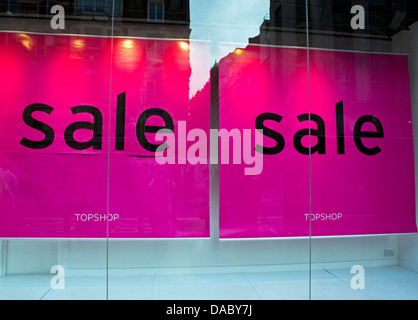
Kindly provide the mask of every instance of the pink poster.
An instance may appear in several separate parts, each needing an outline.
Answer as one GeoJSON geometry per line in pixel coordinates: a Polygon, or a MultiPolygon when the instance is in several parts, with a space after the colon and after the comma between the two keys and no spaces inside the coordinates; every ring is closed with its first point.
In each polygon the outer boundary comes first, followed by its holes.
{"type": "MultiPolygon", "coordinates": [[[[413,139],[407,56],[309,50],[309,68],[307,51],[302,49],[254,47],[235,51],[219,62],[219,133],[220,153],[219,160],[208,150],[211,90],[210,83],[190,98],[191,74],[189,43],[182,41],[107,38],[0,33],[0,237],[47,238],[150,238],[209,237],[209,158],[220,162],[220,237],[228,238],[288,237],[407,233],[416,231],[413,139]],[[155,132],[167,128],[175,139],[166,153],[174,152],[175,156],[163,165],[155,155],[162,143],[155,132]],[[190,162],[189,152],[198,150],[198,161],[190,162]],[[233,144],[238,136],[240,148],[233,144]]],[[[210,52],[210,47],[200,42],[200,52],[210,52]]]]}
{"type": "MultiPolygon", "coordinates": [[[[244,160],[220,164],[220,238],[255,238],[409,233],[416,232],[414,155],[410,90],[407,56],[309,50],[309,69],[307,51],[300,49],[249,46],[245,49],[236,51],[220,61],[219,68],[220,87],[219,100],[220,127],[228,131],[263,130],[261,142],[252,140],[249,149],[264,155],[253,174],[246,174],[244,170],[252,164],[244,160]]],[[[232,158],[233,147],[224,152],[232,158]]],[[[247,143],[242,139],[242,149],[247,143]]]]}
{"type": "MultiPolygon", "coordinates": [[[[180,123],[184,126],[209,131],[209,92],[201,91],[190,99],[189,92],[191,70],[189,57],[190,47],[189,42],[169,40],[117,39],[87,37],[0,33],[0,209],[0,237],[53,238],[161,238],[209,237],[209,164],[199,163],[194,165],[180,161],[174,165],[162,165],[156,162],[156,149],[164,142],[156,139],[156,131],[166,128],[176,136],[180,123]]],[[[178,139],[178,145],[191,143],[178,139]]]]}

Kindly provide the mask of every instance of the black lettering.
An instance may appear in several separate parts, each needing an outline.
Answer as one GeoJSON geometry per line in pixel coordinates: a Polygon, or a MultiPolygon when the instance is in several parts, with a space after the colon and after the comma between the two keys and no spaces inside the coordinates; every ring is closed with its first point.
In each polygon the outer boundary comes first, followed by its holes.
{"type": "Polygon", "coordinates": [[[345,152],[345,143],[344,126],[343,105],[343,101],[340,101],[340,102],[336,104],[336,118],[337,138],[337,154],[344,154],[345,152]]]}
{"type": "Polygon", "coordinates": [[[124,150],[124,146],[125,126],[125,112],[126,98],[126,94],[125,92],[120,94],[117,97],[117,101],[116,122],[116,127],[115,146],[115,150],[124,150]]]}
{"type": "Polygon", "coordinates": [[[162,129],[166,128],[174,132],[174,126],[173,121],[169,113],[162,109],[158,108],[151,108],[146,110],[140,115],[138,119],[136,128],[137,138],[142,147],[143,147],[147,150],[152,152],[156,152],[157,148],[163,143],[157,145],[149,142],[145,137],[145,133],[155,133],[162,129]],[[164,121],[165,125],[164,127],[158,126],[146,126],[145,124],[149,117],[156,116],[161,117],[164,121]]]}
{"type": "Polygon", "coordinates": [[[99,109],[95,107],[86,105],[82,105],[71,108],[72,114],[86,113],[90,113],[94,119],[94,123],[82,121],[83,122],[76,122],[71,124],[65,129],[64,138],[68,146],[74,149],[79,150],[84,150],[93,147],[94,151],[102,148],[102,139],[103,121],[103,117],[99,109]],[[83,142],[79,142],[74,139],[74,132],[79,129],[88,129],[93,131],[93,137],[89,141],[83,142]]]}
{"type": "Polygon", "coordinates": [[[384,136],[383,127],[380,121],[375,117],[370,115],[366,115],[358,119],[354,127],[354,140],[355,144],[359,151],[366,155],[375,155],[381,152],[380,147],[376,146],[372,148],[365,147],[362,141],[362,138],[383,138],[384,136]],[[365,131],[361,131],[362,127],[366,122],[373,123],[376,128],[376,132],[365,131]]]}
{"type": "Polygon", "coordinates": [[[24,137],[21,139],[20,144],[28,148],[35,149],[41,149],[45,148],[49,146],[53,143],[54,139],[54,132],[52,128],[44,123],[37,120],[32,117],[32,113],[36,111],[44,112],[48,114],[52,114],[53,108],[47,105],[43,104],[31,104],[25,108],[22,115],[24,123],[31,127],[44,133],[45,137],[42,141],[34,141],[24,137]]]}
{"type": "Polygon", "coordinates": [[[318,154],[325,154],[325,124],[322,118],[315,114],[302,114],[296,118],[301,122],[311,120],[317,123],[317,129],[303,129],[297,132],[294,137],[294,146],[297,151],[302,154],[307,155],[312,154],[318,152],[318,154]],[[304,136],[316,136],[318,140],[317,144],[313,147],[307,148],[303,146],[301,141],[304,136]]]}
{"type": "Polygon", "coordinates": [[[280,153],[284,149],[285,145],[285,141],[283,136],[279,133],[265,126],[264,123],[265,120],[271,120],[275,121],[279,123],[283,119],[280,115],[273,113],[263,113],[256,117],[255,124],[256,130],[263,130],[263,135],[273,139],[276,141],[276,146],[272,147],[266,147],[257,145],[255,148],[258,152],[268,155],[272,155],[280,153]],[[258,151],[261,146],[262,152],[258,151]]]}

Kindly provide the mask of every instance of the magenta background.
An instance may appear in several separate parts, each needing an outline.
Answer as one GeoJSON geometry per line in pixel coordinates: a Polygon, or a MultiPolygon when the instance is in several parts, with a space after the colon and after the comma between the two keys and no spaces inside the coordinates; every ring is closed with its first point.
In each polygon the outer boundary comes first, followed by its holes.
{"type": "MultiPolygon", "coordinates": [[[[250,46],[241,54],[232,54],[220,61],[220,127],[225,128],[253,129],[256,116],[267,111],[277,113],[284,118],[279,124],[266,121],[265,125],[283,134],[286,143],[284,150],[280,154],[264,156],[264,171],[258,176],[244,176],[244,165],[220,165],[220,238],[288,237],[402,233],[416,232],[415,209],[415,181],[411,106],[407,56],[310,50],[309,69],[310,91],[308,85],[307,51],[286,48],[263,48],[250,46]],[[322,117],[325,123],[326,137],[326,154],[307,156],[299,154],[293,147],[293,137],[296,132],[309,126],[309,121],[299,123],[296,116],[310,111],[322,117]],[[375,156],[364,156],[355,146],[353,136],[354,122],[363,115],[374,115],[382,122],[385,137],[381,139],[363,139],[365,145],[372,147],[377,143],[383,151],[375,156]],[[345,155],[336,155],[336,127],[335,104],[344,100],[345,146],[345,155]],[[308,221],[305,216],[310,211],[314,213],[343,213],[342,219],[337,221],[308,221]]],[[[273,146],[272,139],[264,137],[264,145],[273,146]]],[[[309,147],[309,140],[305,139],[304,145],[309,147]]],[[[317,140],[312,137],[312,146],[317,140]]]]}
{"type": "MultiPolygon", "coordinates": [[[[187,121],[188,130],[197,127],[209,131],[209,92],[203,91],[194,99],[189,100],[189,81],[191,73],[188,50],[181,49],[177,41],[130,39],[129,45],[124,45],[126,39],[113,39],[113,56],[111,61],[111,39],[107,38],[37,35],[27,35],[33,44],[32,48],[25,47],[20,34],[0,33],[0,147],[0,222],[0,237],[69,238],[104,238],[108,235],[106,222],[77,222],[75,214],[118,214],[120,219],[109,223],[109,237],[130,238],[209,237],[209,176],[208,165],[159,165],[151,153],[142,148],[136,137],[136,123],[140,114],[147,108],[161,108],[170,113],[176,129],[178,121],[187,121]],[[77,121],[92,121],[91,115],[72,115],[70,108],[82,104],[98,107],[103,114],[103,141],[102,150],[75,151],[66,145],[63,136],[66,126],[77,121]],[[46,149],[36,150],[25,148],[19,143],[23,136],[35,140],[44,136],[23,123],[22,114],[24,108],[33,103],[44,103],[54,108],[53,114],[35,113],[35,118],[51,126],[55,133],[54,143],[46,149]],[[126,93],[125,151],[115,151],[114,143],[117,94],[126,93]]],[[[87,141],[91,136],[90,130],[78,130],[76,140],[87,141]]],[[[146,125],[158,124],[150,119],[146,125]]],[[[152,142],[152,134],[147,136],[152,142]]]]}
{"type": "MultiPolygon", "coordinates": [[[[210,88],[208,84],[191,100],[188,96],[191,71],[188,52],[180,48],[177,41],[147,40],[133,40],[129,47],[123,46],[125,39],[114,39],[111,61],[111,38],[28,35],[33,43],[31,50],[22,46],[22,35],[11,33],[0,33],[0,220],[0,237],[69,238],[142,238],[209,237],[209,165],[158,165],[152,155],[137,142],[135,128],[138,117],[146,108],[159,107],[169,112],[177,129],[177,121],[187,121],[187,129],[200,128],[208,132],[210,115],[210,88]],[[103,150],[76,151],[66,145],[63,138],[65,127],[76,121],[91,121],[90,116],[72,115],[70,108],[82,104],[92,105],[100,109],[103,115],[103,150]],[[23,124],[22,113],[25,107],[33,103],[44,103],[55,108],[51,115],[37,114],[36,118],[52,126],[55,132],[55,141],[50,147],[40,150],[28,149],[18,144],[23,136],[37,140],[37,131],[23,124]],[[116,96],[126,91],[125,151],[114,151],[116,96]],[[75,222],[75,213],[119,214],[119,221],[109,223],[109,235],[105,222],[75,222]],[[82,48],[73,45],[75,40],[85,41],[82,48]]],[[[415,182],[412,125],[407,56],[310,50],[309,77],[306,50],[262,47],[249,47],[237,55],[232,54],[220,61],[220,128],[253,129],[256,116],[264,112],[275,112],[284,117],[280,124],[265,124],[281,133],[286,141],[285,149],[278,155],[264,157],[264,170],[260,176],[244,176],[244,165],[220,165],[220,236],[224,238],[285,237],[401,233],[416,232],[415,209],[415,182]],[[326,128],[326,154],[309,156],[300,155],[293,147],[293,136],[295,132],[308,126],[308,122],[299,123],[295,116],[309,112],[316,113],[324,119],[326,128]],[[372,157],[361,154],[354,145],[352,132],[355,121],[365,114],[374,115],[383,123],[385,139],[370,139],[370,143],[376,143],[383,149],[380,154],[372,157]],[[336,155],[335,103],[344,100],[346,155],[336,155]],[[343,218],[339,221],[307,221],[305,216],[311,209],[313,213],[342,212],[343,218]]],[[[265,145],[271,144],[270,139],[265,138],[265,145]]],[[[202,52],[211,51],[208,45],[202,52]]],[[[78,139],[83,140],[81,129],[78,139]]]]}

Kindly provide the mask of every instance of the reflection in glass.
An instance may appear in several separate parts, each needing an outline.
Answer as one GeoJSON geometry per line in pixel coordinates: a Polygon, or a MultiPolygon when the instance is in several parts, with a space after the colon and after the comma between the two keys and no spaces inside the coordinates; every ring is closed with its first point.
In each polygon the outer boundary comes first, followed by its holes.
{"type": "Polygon", "coordinates": [[[416,298],[417,245],[415,205],[414,136],[416,118],[417,14],[414,1],[359,1],[365,12],[365,29],[351,27],[353,1],[291,0],[228,1],[184,0],[92,0],[58,1],[0,0],[0,84],[1,92],[0,115],[0,298],[47,299],[316,299],[333,298],[368,299],[416,298]],[[265,126],[264,147],[276,154],[265,155],[261,176],[244,176],[242,166],[207,163],[195,165],[177,155],[197,142],[187,136],[191,129],[252,129],[265,126]],[[156,128],[172,128],[176,152],[176,165],[158,164],[152,150],[162,142],[156,139],[156,128]],[[53,30],[50,25],[52,4],[62,5],[65,10],[65,30],[53,30]],[[65,271],[65,289],[50,286],[58,269],[65,271]],[[362,275],[350,271],[365,270],[365,289],[352,282],[362,275]],[[377,155],[362,154],[375,147],[381,148],[377,155]],[[379,135],[357,138],[355,132],[379,135]]]}

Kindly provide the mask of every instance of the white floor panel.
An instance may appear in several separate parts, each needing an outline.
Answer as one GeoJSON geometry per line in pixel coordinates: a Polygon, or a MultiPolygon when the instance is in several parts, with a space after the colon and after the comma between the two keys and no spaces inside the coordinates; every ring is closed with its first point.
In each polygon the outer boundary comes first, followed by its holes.
{"type": "Polygon", "coordinates": [[[355,290],[351,288],[351,280],[353,276],[348,269],[328,269],[312,270],[309,275],[309,270],[291,271],[271,271],[271,265],[264,272],[262,266],[259,271],[249,272],[206,273],[202,274],[197,273],[183,274],[179,273],[151,274],[148,270],[145,274],[113,275],[110,269],[108,279],[104,276],[93,276],[87,272],[85,277],[79,273],[75,276],[66,276],[64,289],[52,289],[50,283],[53,275],[12,275],[0,277],[0,300],[101,300],[105,299],[116,300],[120,299],[127,300],[303,300],[307,299],[320,300],[364,300],[373,299],[386,300],[409,299],[414,300],[418,299],[418,274],[401,267],[394,266],[365,268],[365,288],[355,290]]]}

